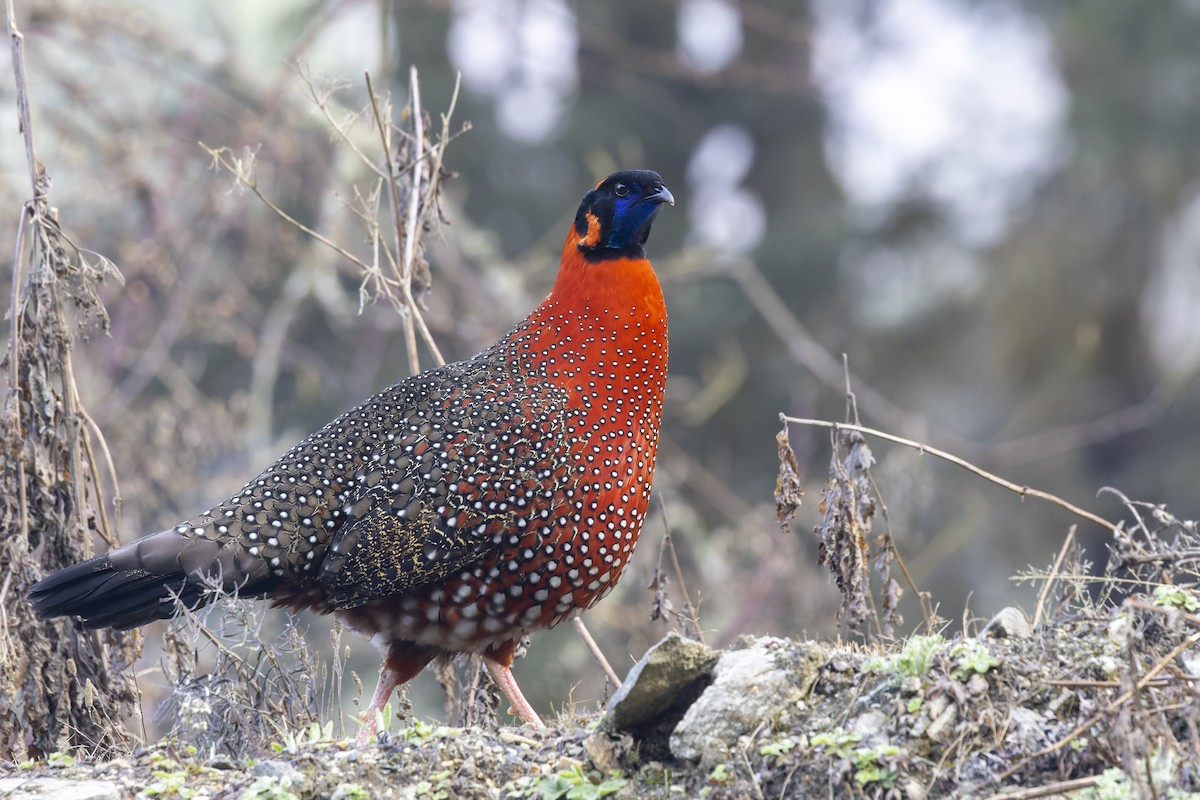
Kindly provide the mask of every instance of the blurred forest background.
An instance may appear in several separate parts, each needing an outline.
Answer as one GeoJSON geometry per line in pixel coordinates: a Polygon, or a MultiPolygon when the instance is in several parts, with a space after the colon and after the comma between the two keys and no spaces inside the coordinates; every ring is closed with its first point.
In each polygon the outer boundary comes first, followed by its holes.
{"type": "MultiPolygon", "coordinates": [[[[294,218],[367,258],[364,225],[345,205],[372,177],[317,110],[311,93],[341,83],[329,106],[337,119],[367,108],[364,71],[402,106],[411,65],[420,71],[422,102],[436,123],[462,78],[452,129],[471,124],[446,150],[445,226],[427,237],[433,284],[425,317],[447,359],[465,358],[498,338],[549,290],[565,230],[584,190],[616,167],[657,169],[679,202],[660,215],[647,249],[662,278],[671,317],[670,386],[656,486],[661,505],[620,588],[584,619],[620,673],[666,630],[648,619],[664,521],[671,531],[709,643],[726,644],[741,633],[834,636],[838,592],[816,560],[812,529],[831,451],[826,429],[792,427],[808,498],[790,536],[779,532],[774,509],[778,414],[841,420],[846,411],[840,354],[847,354],[863,423],[947,449],[1017,482],[1049,491],[1116,521],[1125,512],[1103,486],[1200,518],[1200,2],[952,0],[630,0],[570,3],[565,0],[262,0],[255,2],[19,1],[39,155],[54,181],[51,197],[73,242],[114,260],[125,278],[104,288],[112,334],[82,342],[75,361],[84,401],[113,450],[123,541],[169,526],[225,498],[292,444],[369,394],[409,374],[399,313],[385,301],[360,308],[358,268],[279,217],[219,168],[199,144],[256,155],[258,189],[294,218]]],[[[917,582],[952,620],[1029,600],[1038,587],[1010,581],[1028,565],[1048,565],[1076,518],[901,447],[872,441],[893,535],[917,582]]],[[[604,680],[568,626],[540,636],[516,671],[536,707],[601,698],[604,680]]],[[[10,233],[28,184],[8,80],[3,84],[9,123],[0,147],[10,233]]],[[[420,713],[437,713],[441,694],[427,675],[412,694],[420,713]]],[[[371,684],[378,661],[368,644],[355,642],[352,666],[371,684]]],[[[1085,523],[1078,530],[1092,560],[1103,559],[1102,529],[1085,523]]],[[[382,159],[369,117],[351,135],[364,152],[382,159]]]]}

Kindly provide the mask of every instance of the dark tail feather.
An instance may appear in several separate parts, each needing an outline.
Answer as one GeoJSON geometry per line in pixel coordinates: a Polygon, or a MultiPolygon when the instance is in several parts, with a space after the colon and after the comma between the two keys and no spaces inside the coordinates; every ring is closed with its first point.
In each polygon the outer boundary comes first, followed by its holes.
{"type": "Polygon", "coordinates": [[[106,628],[130,629],[157,619],[169,618],[177,612],[172,593],[179,594],[184,587],[185,577],[181,572],[167,575],[150,574],[140,570],[123,570],[114,566],[108,554],[72,566],[51,575],[31,588],[29,596],[35,610],[42,619],[64,616],[79,616],[87,628],[106,628]]]}
{"type": "Polygon", "coordinates": [[[190,609],[200,607],[211,600],[210,582],[202,576],[211,575],[228,590],[244,589],[243,595],[262,593],[265,564],[236,554],[236,547],[200,538],[185,538],[172,530],[150,536],[102,556],[70,566],[47,577],[30,588],[29,599],[41,619],[75,615],[81,618],[86,629],[113,628],[125,630],[178,614],[180,602],[190,609]]]}

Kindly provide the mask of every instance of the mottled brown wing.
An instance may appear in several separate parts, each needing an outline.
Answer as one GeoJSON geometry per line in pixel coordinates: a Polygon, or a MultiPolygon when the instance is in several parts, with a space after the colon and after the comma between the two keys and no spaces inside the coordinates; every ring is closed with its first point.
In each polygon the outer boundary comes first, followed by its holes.
{"type": "Polygon", "coordinates": [[[565,392],[549,384],[525,385],[509,383],[501,388],[484,384],[468,385],[453,393],[443,408],[396,438],[385,462],[394,468],[370,480],[370,489],[345,507],[347,522],[332,539],[318,576],[328,603],[335,609],[351,608],[381,597],[404,593],[468,569],[490,551],[504,549],[509,538],[548,523],[551,510],[562,504],[573,481],[565,392]]]}
{"type": "Polygon", "coordinates": [[[401,517],[386,499],[378,498],[364,514],[335,538],[322,567],[320,578],[332,607],[336,609],[352,608],[379,597],[403,593],[421,585],[444,578],[469,566],[482,555],[486,543],[471,539],[458,530],[450,530],[439,524],[424,508],[416,519],[401,517]]]}

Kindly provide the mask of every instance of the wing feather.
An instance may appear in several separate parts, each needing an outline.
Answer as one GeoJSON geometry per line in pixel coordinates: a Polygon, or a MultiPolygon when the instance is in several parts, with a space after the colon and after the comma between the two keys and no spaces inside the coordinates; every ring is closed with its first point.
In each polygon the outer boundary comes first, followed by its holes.
{"type": "Polygon", "coordinates": [[[490,380],[487,372],[463,374],[463,382],[423,417],[398,433],[365,492],[342,509],[348,517],[329,544],[318,577],[331,608],[351,608],[381,597],[405,593],[473,567],[493,548],[502,548],[507,538],[549,524],[543,511],[562,502],[564,488],[575,479],[564,444],[567,424],[566,390],[548,383],[525,384],[490,380]]]}

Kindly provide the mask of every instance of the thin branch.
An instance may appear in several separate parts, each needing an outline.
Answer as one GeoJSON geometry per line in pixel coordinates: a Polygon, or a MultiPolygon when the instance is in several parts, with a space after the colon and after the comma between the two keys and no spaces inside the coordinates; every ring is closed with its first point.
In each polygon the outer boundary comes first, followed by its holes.
{"type": "MultiPolygon", "coordinates": [[[[449,125],[457,105],[460,90],[461,74],[456,72],[455,84],[447,111],[441,114],[442,128],[437,145],[429,150],[432,162],[430,170],[431,179],[427,188],[426,196],[422,202],[422,208],[430,209],[436,204],[441,172],[446,146],[459,135],[450,133],[449,125]]],[[[422,315],[418,314],[415,319],[423,339],[439,363],[444,365],[445,361],[422,315]]],[[[419,158],[424,159],[424,153],[419,158]]]]}
{"type": "Polygon", "coordinates": [[[662,573],[663,552],[669,552],[671,557],[673,571],[683,597],[687,612],[686,618],[694,630],[697,640],[702,644],[706,644],[698,617],[698,611],[692,603],[683,575],[677,552],[674,547],[666,512],[665,502],[660,495],[658,505],[659,513],[664,532],[660,547],[656,573],[662,573]]]}
{"type": "MultiPolygon", "coordinates": [[[[1043,684],[1068,688],[1103,689],[1119,689],[1126,683],[1118,680],[1057,679],[1043,680],[1043,684]]],[[[1147,688],[1160,688],[1173,685],[1176,680],[1161,677],[1145,684],[1147,688]]],[[[1178,680],[1187,681],[1195,681],[1200,680],[1200,676],[1184,675],[1178,675],[1178,680]]]]}
{"type": "MultiPolygon", "coordinates": [[[[20,338],[22,265],[27,221],[39,213],[38,206],[44,203],[44,194],[38,180],[38,170],[32,135],[32,126],[24,64],[23,35],[17,27],[13,0],[6,0],[6,18],[10,39],[15,85],[19,127],[24,139],[32,196],[32,200],[25,204],[20,215],[14,250],[10,317],[11,339],[9,357],[10,367],[9,412],[12,416],[11,429],[18,437],[22,430],[19,391],[20,338]]],[[[27,541],[29,530],[28,503],[26,484],[25,459],[17,458],[19,524],[21,537],[27,541]]]]}
{"type": "MultiPolygon", "coordinates": [[[[411,262],[415,221],[410,228],[400,220],[401,207],[397,184],[397,157],[392,153],[390,120],[384,117],[369,73],[365,73],[366,84],[387,167],[387,184],[393,220],[394,249],[397,254],[403,253],[403,260],[397,272],[400,288],[404,295],[404,328],[410,374],[419,372],[419,357],[416,346],[414,322],[415,309],[409,288],[411,280],[411,262]]],[[[420,179],[419,169],[412,169],[414,185],[408,208],[408,216],[415,220],[420,179]]],[[[411,102],[414,119],[420,120],[419,94],[413,93],[411,102]]],[[[417,131],[416,151],[420,153],[421,145],[419,123],[414,123],[417,131]]],[[[415,85],[415,68],[413,68],[412,80],[415,85]]]]}
{"type": "MultiPolygon", "coordinates": [[[[113,484],[113,519],[111,527],[120,530],[122,498],[117,470],[106,438],[97,422],[87,410],[80,405],[79,413],[92,430],[103,454],[107,470],[113,484]]],[[[100,506],[103,507],[103,494],[100,487],[99,476],[91,443],[91,437],[84,437],[84,443],[87,449],[92,471],[96,482],[96,489],[100,498],[100,506]]],[[[119,542],[112,532],[107,515],[101,514],[100,516],[103,527],[102,536],[111,549],[117,547],[119,542]]]]}
{"type": "Polygon", "coordinates": [[[42,184],[39,167],[34,148],[31,116],[29,107],[24,55],[24,36],[17,27],[13,0],[6,0],[6,18],[10,39],[15,82],[19,127],[24,139],[30,183],[34,201],[44,200],[45,188],[42,184]]]}
{"type": "Polygon", "coordinates": [[[1055,782],[1041,786],[993,795],[989,800],[1033,800],[1044,797],[1062,797],[1071,792],[1093,786],[1104,779],[1104,774],[1081,778],[1055,782]]]}
{"type": "MultiPolygon", "coordinates": [[[[738,749],[738,753],[746,769],[747,773],[751,779],[756,798],[759,800],[765,800],[761,785],[757,773],[751,764],[747,755],[747,751],[749,746],[749,742],[744,746],[738,749]]],[[[757,730],[754,735],[756,736],[758,732],[757,730]]],[[[753,742],[753,737],[749,740],[753,742]]]]}
{"type": "Polygon", "coordinates": [[[601,667],[615,687],[619,689],[622,683],[615,671],[590,633],[580,618],[576,617],[572,620],[573,627],[582,639],[593,657],[601,667]]]}
{"type": "MultiPolygon", "coordinates": [[[[19,304],[21,300],[20,290],[22,273],[23,254],[26,230],[26,224],[32,213],[32,207],[27,203],[22,209],[18,222],[18,227],[14,247],[12,277],[10,316],[10,352],[9,356],[10,378],[10,392],[15,390],[19,380],[19,356],[20,318],[19,304]]],[[[19,430],[19,407],[17,423],[15,430],[19,430]]]]}
{"type": "Polygon", "coordinates": [[[1035,615],[1031,625],[1035,628],[1039,625],[1043,615],[1044,604],[1052,586],[1057,580],[1062,564],[1069,549],[1074,540],[1077,526],[1072,524],[1052,567],[1050,575],[1045,581],[1037,599],[1035,615]]]}
{"type": "MultiPolygon", "coordinates": [[[[1126,703],[1136,694],[1147,688],[1161,671],[1180,654],[1200,641],[1200,630],[1187,637],[1164,656],[1131,687],[1095,714],[1054,743],[1023,759],[996,777],[994,782],[1000,782],[1019,772],[1038,758],[1055,753],[1068,745],[1079,736],[1126,703]]],[[[1133,603],[1135,607],[1150,611],[1162,613],[1165,609],[1133,603]]],[[[1194,615],[1185,615],[1194,623],[1200,622],[1194,615]]]]}
{"type": "Polygon", "coordinates": [[[829,428],[836,430],[852,430],[871,435],[913,448],[919,452],[933,455],[963,468],[976,475],[1005,488],[1023,497],[1028,496],[1044,500],[1115,532],[1120,530],[1119,526],[1107,520],[1046,492],[1013,483],[982,469],[959,457],[922,443],[864,426],[813,419],[795,418],[781,415],[781,419],[789,423],[829,428]]]}
{"type": "Polygon", "coordinates": [[[1096,418],[1041,431],[1018,439],[996,443],[989,448],[989,454],[999,464],[1008,466],[1041,460],[1095,446],[1146,428],[1161,418],[1178,396],[1185,383],[1181,384],[1172,380],[1164,380],[1144,399],[1134,404],[1096,418]]]}
{"type": "Polygon", "coordinates": [[[1076,584],[1080,586],[1097,585],[1108,585],[1124,587],[1134,589],[1167,584],[1148,583],[1145,579],[1135,578],[1118,578],[1110,576],[1098,576],[1087,574],[1060,574],[1056,576],[1052,573],[1048,572],[1029,571],[1009,578],[1016,583],[1025,583],[1035,581],[1042,581],[1055,577],[1060,581],[1076,584]]]}
{"type": "Polygon", "coordinates": [[[887,504],[883,501],[881,492],[873,474],[868,473],[868,479],[876,497],[880,499],[880,509],[889,541],[888,545],[895,560],[909,586],[912,590],[920,608],[924,623],[928,629],[933,630],[936,626],[936,612],[929,602],[930,593],[921,591],[909,570],[892,534],[889,510],[887,504]]]}
{"type": "MultiPolygon", "coordinates": [[[[446,141],[445,137],[438,148],[425,148],[424,118],[420,103],[418,72],[413,66],[410,70],[410,115],[413,121],[412,153],[408,164],[401,170],[392,151],[390,134],[392,127],[381,111],[379,102],[368,73],[366,80],[377,127],[379,131],[388,165],[388,185],[397,253],[401,259],[399,265],[393,260],[390,251],[384,250],[398,278],[398,285],[403,295],[402,307],[405,312],[405,332],[411,371],[415,374],[419,369],[419,359],[416,347],[416,337],[418,333],[439,364],[446,363],[427,325],[412,293],[412,278],[421,228],[420,221],[428,212],[437,191],[437,171],[432,171],[426,187],[428,197],[422,197],[422,180],[427,160],[435,155],[439,168],[446,141]],[[401,207],[397,183],[406,171],[411,179],[405,221],[400,219],[401,207]]],[[[457,88],[449,110],[443,119],[452,113],[457,97],[457,88]]]]}
{"type": "Polygon", "coordinates": [[[359,158],[362,163],[382,180],[387,180],[390,175],[378,166],[376,162],[361,149],[348,132],[361,112],[349,116],[347,122],[335,120],[329,108],[329,102],[335,92],[347,84],[336,85],[330,90],[326,90],[324,84],[319,92],[316,83],[306,68],[301,67],[299,72],[306,85],[310,99],[322,114],[330,128],[334,131],[342,143],[349,147],[359,158]]]}
{"type": "Polygon", "coordinates": [[[459,135],[450,132],[450,122],[456,109],[461,85],[461,73],[456,71],[454,88],[446,111],[440,115],[442,127],[436,147],[431,148],[431,158],[430,173],[434,178],[429,185],[424,202],[424,207],[429,208],[436,202],[438,177],[441,173],[446,145],[459,135]]]}
{"type": "Polygon", "coordinates": [[[369,266],[359,258],[324,236],[300,222],[278,206],[259,190],[256,183],[240,163],[228,161],[224,155],[231,152],[228,148],[211,148],[203,142],[197,143],[213,158],[213,165],[218,164],[234,175],[236,180],[255,194],[265,205],[282,219],[363,269],[368,270],[369,266]]]}
{"type": "MultiPolygon", "coordinates": [[[[402,286],[413,324],[419,321],[425,335],[426,342],[432,349],[438,362],[445,362],[428,332],[411,291],[411,286],[416,250],[416,242],[418,235],[418,224],[422,207],[421,198],[421,185],[424,162],[423,152],[425,137],[423,113],[421,107],[418,74],[417,68],[413,65],[410,69],[410,109],[413,121],[415,154],[411,166],[411,189],[402,266],[402,286]]],[[[436,174],[432,174],[430,183],[431,189],[436,181],[436,174]]],[[[415,339],[411,345],[415,354],[415,339]]]]}
{"type": "MultiPolygon", "coordinates": [[[[22,429],[21,418],[21,404],[19,396],[20,330],[21,311],[19,306],[24,243],[27,221],[34,210],[31,202],[23,206],[19,220],[14,253],[12,287],[12,304],[10,310],[11,341],[9,354],[10,372],[9,398],[6,406],[11,432],[19,436],[22,429]]],[[[19,531],[23,541],[28,541],[29,528],[28,503],[24,458],[16,458],[18,487],[19,531]]],[[[22,95],[22,88],[18,87],[18,95],[22,95]]]]}
{"type": "MultiPolygon", "coordinates": [[[[113,533],[105,508],[105,496],[93,448],[87,430],[76,427],[74,430],[87,461],[87,475],[90,479],[96,496],[97,516],[99,520],[99,534],[111,550],[120,545],[113,533]]],[[[93,427],[106,454],[108,449],[102,433],[86,411],[80,398],[77,383],[74,376],[69,350],[66,356],[63,380],[65,391],[70,397],[71,413],[93,427]]],[[[79,512],[81,516],[80,522],[85,528],[87,523],[82,517],[84,507],[82,503],[83,498],[80,494],[79,512]]],[[[85,485],[79,481],[77,491],[81,494],[85,485]]],[[[110,456],[107,464],[111,470],[113,466],[110,456]]],[[[115,485],[116,475],[114,470],[113,477],[115,485]]]]}
{"type": "MultiPolygon", "coordinates": [[[[698,641],[702,644],[706,644],[702,629],[698,617],[698,611],[693,604],[686,586],[677,553],[673,543],[673,538],[668,531],[664,536],[666,547],[670,554],[673,569],[688,611],[688,618],[694,628],[698,641]]],[[[660,503],[660,507],[663,511],[665,523],[665,503],[660,503]]]]}

